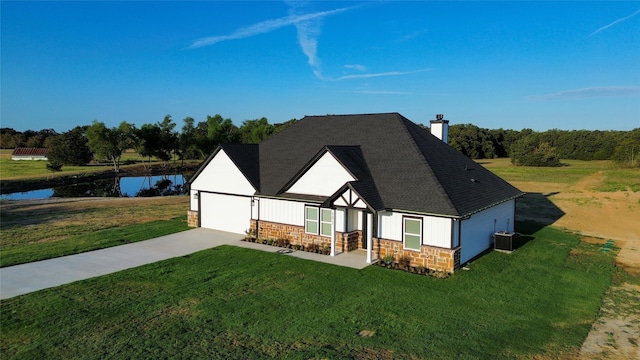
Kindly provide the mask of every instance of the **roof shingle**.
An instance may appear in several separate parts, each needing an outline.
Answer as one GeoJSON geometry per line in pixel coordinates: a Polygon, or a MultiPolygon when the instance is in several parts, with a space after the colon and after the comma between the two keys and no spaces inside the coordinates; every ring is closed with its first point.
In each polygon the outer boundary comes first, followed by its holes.
{"type": "MultiPolygon", "coordinates": [[[[519,190],[407,119],[397,113],[373,114],[308,116],[253,148],[245,150],[234,149],[228,153],[251,182],[256,182],[259,195],[278,196],[292,179],[324,148],[331,152],[358,180],[350,184],[376,210],[390,209],[457,217],[467,215],[493,205],[523,195],[519,190]]],[[[224,145],[225,150],[230,150],[229,145],[224,145]]]]}

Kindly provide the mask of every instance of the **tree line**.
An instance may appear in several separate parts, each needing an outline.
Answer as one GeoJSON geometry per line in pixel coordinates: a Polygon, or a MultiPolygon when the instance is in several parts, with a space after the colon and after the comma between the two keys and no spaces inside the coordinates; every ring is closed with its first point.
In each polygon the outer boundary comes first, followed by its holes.
{"type": "MultiPolygon", "coordinates": [[[[4,149],[19,147],[49,147],[49,168],[54,171],[65,165],[84,165],[94,160],[110,162],[118,173],[122,154],[127,149],[133,148],[144,158],[150,161],[154,157],[166,163],[171,160],[204,159],[220,144],[236,142],[245,143],[259,143],[296,122],[294,118],[284,123],[271,124],[266,118],[246,120],[238,127],[229,119],[217,114],[197,123],[191,116],[183,119],[181,129],[177,130],[177,125],[169,114],[162,121],[144,124],[139,128],[129,122],[121,122],[119,126],[110,128],[96,119],[91,125],[78,126],[71,130],[60,134],[53,129],[19,132],[9,128],[0,128],[0,147],[4,149]]],[[[640,166],[637,160],[640,149],[640,127],[629,131],[573,130],[554,129],[536,133],[531,129],[513,130],[481,128],[472,124],[457,124],[449,127],[449,145],[473,159],[510,157],[513,164],[532,166],[560,166],[560,159],[593,160],[613,160],[624,166],[640,166]]]]}
{"type": "Polygon", "coordinates": [[[536,132],[531,129],[526,128],[519,131],[507,129],[489,129],[481,128],[472,124],[457,124],[449,127],[449,144],[469,157],[475,159],[484,159],[509,157],[514,165],[535,166],[560,166],[560,159],[579,160],[613,160],[623,166],[640,166],[637,158],[640,151],[640,127],[629,131],[571,130],[565,130],[553,129],[542,132],[536,132]]]}
{"type": "Polygon", "coordinates": [[[115,172],[119,172],[122,155],[126,149],[135,149],[142,157],[150,162],[154,157],[166,164],[171,160],[204,159],[220,144],[236,142],[247,143],[258,143],[298,121],[293,119],[283,123],[272,124],[265,118],[245,120],[239,128],[229,119],[217,114],[197,123],[191,116],[184,119],[180,131],[170,115],[166,115],[163,120],[155,123],[146,123],[138,128],[134,124],[123,121],[116,127],[108,127],[102,122],[94,120],[91,125],[78,126],[64,133],[58,133],[52,129],[37,131],[28,130],[23,133],[10,128],[0,128],[0,148],[7,149],[22,147],[49,147],[47,168],[53,171],[59,170],[65,165],[83,166],[93,161],[107,161],[112,164],[115,172]]]}

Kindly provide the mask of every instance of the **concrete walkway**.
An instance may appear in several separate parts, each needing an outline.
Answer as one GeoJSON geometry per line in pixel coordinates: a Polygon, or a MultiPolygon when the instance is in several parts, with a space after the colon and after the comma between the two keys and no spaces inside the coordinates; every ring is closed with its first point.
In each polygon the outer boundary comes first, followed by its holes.
{"type": "Polygon", "coordinates": [[[265,251],[282,253],[290,256],[337,265],[361,269],[367,266],[363,254],[357,253],[341,253],[334,257],[286,249],[265,245],[241,241],[242,235],[208,229],[198,228],[149,240],[93,251],[8,267],[0,268],[0,299],[5,299],[39,290],[107,274],[175,257],[183,256],[199,251],[222,245],[231,245],[265,251]]]}

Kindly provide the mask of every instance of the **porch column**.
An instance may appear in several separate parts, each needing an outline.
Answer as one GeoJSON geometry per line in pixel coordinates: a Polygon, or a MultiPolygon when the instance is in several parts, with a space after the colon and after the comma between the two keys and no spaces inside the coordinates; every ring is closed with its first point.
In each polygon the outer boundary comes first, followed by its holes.
{"type": "Polygon", "coordinates": [[[335,256],[336,252],[336,246],[335,225],[335,209],[331,209],[331,245],[330,256],[335,256]]]}
{"type": "Polygon", "coordinates": [[[371,213],[366,213],[367,220],[366,218],[367,227],[366,231],[367,251],[366,262],[368,263],[372,263],[372,253],[373,243],[372,239],[373,227],[373,214],[371,213]]]}

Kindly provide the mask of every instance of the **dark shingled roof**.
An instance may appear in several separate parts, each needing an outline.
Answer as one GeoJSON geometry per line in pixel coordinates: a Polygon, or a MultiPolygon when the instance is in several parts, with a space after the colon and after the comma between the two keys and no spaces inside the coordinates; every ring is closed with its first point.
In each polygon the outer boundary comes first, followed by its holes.
{"type": "Polygon", "coordinates": [[[46,156],[49,151],[49,148],[15,148],[12,153],[13,156],[46,156]]]}
{"type": "Polygon", "coordinates": [[[291,181],[324,151],[329,151],[358,180],[348,183],[375,210],[390,209],[457,217],[468,215],[501,202],[521,196],[522,192],[398,113],[308,116],[260,144],[258,152],[254,147],[244,152],[224,145],[230,156],[249,180],[257,184],[258,194],[273,196],[283,195],[291,181]]]}

